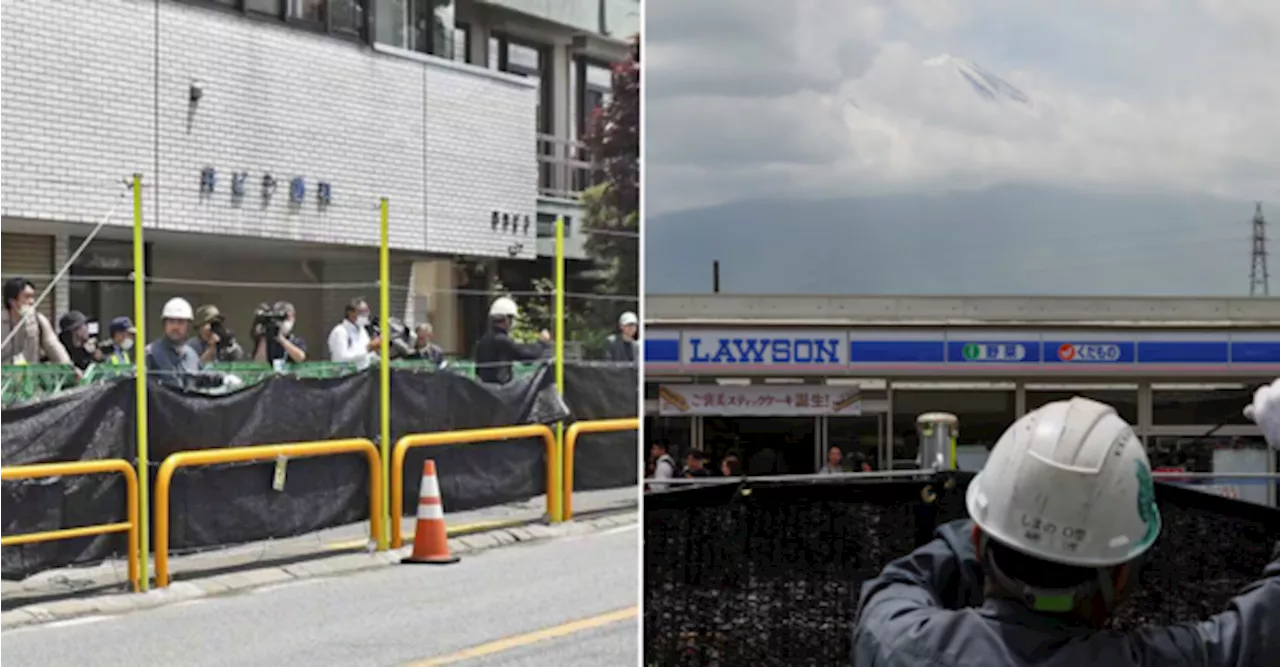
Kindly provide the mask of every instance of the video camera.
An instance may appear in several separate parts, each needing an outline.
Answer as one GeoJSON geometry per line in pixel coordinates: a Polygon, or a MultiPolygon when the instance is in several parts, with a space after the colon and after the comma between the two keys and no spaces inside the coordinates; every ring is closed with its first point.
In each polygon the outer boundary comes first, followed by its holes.
{"type": "Polygon", "coordinates": [[[288,318],[288,313],[269,304],[262,303],[255,309],[253,326],[255,339],[265,336],[270,340],[276,339],[280,334],[280,328],[283,321],[288,318]]]}
{"type": "MultiPolygon", "coordinates": [[[[386,325],[386,333],[389,337],[388,341],[390,358],[402,358],[407,357],[413,353],[413,347],[409,329],[404,323],[396,318],[388,318],[386,325]]],[[[376,338],[384,333],[378,317],[373,317],[366,329],[371,339],[376,338]]]]}

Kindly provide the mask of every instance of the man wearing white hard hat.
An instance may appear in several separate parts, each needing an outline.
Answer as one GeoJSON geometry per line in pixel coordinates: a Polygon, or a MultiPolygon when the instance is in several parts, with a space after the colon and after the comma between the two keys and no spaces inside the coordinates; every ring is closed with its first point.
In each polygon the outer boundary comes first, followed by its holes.
{"type": "MultiPolygon", "coordinates": [[[[1016,421],[997,442],[984,469],[972,481],[965,496],[971,519],[942,525],[935,540],[885,567],[880,576],[863,584],[853,640],[853,661],[860,666],[979,665],[986,667],[1052,667],[1152,665],[1247,666],[1280,665],[1280,545],[1257,583],[1244,589],[1223,612],[1205,621],[1123,632],[1101,630],[1119,600],[1138,585],[1138,569],[1161,528],[1149,461],[1131,427],[1110,407],[1085,398],[1050,403],[1016,421]]],[[[1258,391],[1246,412],[1262,429],[1270,446],[1280,450],[1280,380],[1258,391]]]]}
{"type": "Polygon", "coordinates": [[[521,344],[512,339],[509,332],[518,316],[518,308],[514,301],[507,297],[500,297],[492,303],[489,312],[490,328],[477,342],[474,355],[477,375],[484,382],[507,385],[513,378],[511,362],[530,362],[546,357],[549,351],[550,333],[544,330],[539,333],[539,342],[534,344],[521,344]]]}
{"type": "Polygon", "coordinates": [[[629,311],[623,313],[618,319],[618,332],[609,336],[606,351],[606,358],[610,361],[626,363],[634,363],[638,355],[638,344],[636,339],[638,328],[638,319],[635,313],[629,311]]]}
{"type": "Polygon", "coordinates": [[[163,333],[161,337],[146,346],[146,361],[148,373],[153,374],[161,382],[172,386],[183,387],[200,372],[199,358],[195,351],[187,344],[194,316],[193,310],[189,302],[179,296],[166,301],[161,314],[163,333]]]}

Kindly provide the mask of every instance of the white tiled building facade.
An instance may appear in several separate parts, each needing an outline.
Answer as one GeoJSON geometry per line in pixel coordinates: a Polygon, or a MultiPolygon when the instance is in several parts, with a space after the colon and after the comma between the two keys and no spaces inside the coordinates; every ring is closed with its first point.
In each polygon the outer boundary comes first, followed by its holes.
{"type": "MultiPolygon", "coordinates": [[[[256,15],[237,0],[93,0],[5,1],[3,5],[2,204],[6,277],[22,272],[52,274],[62,266],[75,243],[122,198],[126,178],[140,172],[144,183],[144,219],[153,255],[153,277],[170,268],[191,279],[204,259],[211,273],[232,280],[253,280],[254,256],[288,257],[275,272],[295,282],[332,282],[355,273],[376,281],[376,247],[379,242],[379,198],[390,200],[389,237],[399,286],[447,290],[458,287],[446,263],[464,259],[534,260],[538,251],[536,219],[540,208],[539,117],[549,98],[536,81],[489,64],[493,30],[519,34],[523,22],[547,34],[547,62],[570,71],[566,53],[583,46],[581,27],[538,18],[519,2],[466,2],[457,9],[472,22],[452,29],[468,64],[422,53],[410,43],[372,44],[360,34],[384,34],[388,8],[412,5],[391,0],[280,0],[278,17],[256,15]],[[361,10],[349,31],[303,29],[289,19],[297,6],[318,4],[331,12],[361,10]]],[[[313,290],[317,295],[293,294],[329,324],[314,324],[313,338],[339,317],[347,292],[313,290]]],[[[428,300],[430,312],[412,313],[416,301],[401,291],[391,314],[420,319],[454,317],[454,304],[437,296],[428,300]]],[[[125,240],[132,221],[127,199],[120,205],[101,238],[125,240]]],[[[238,312],[275,295],[213,294],[238,312]]],[[[74,299],[64,283],[52,297],[59,313],[74,299]]],[[[562,98],[570,72],[549,76],[562,98]]],[[[166,289],[152,288],[148,311],[157,309],[166,289]]],[[[596,0],[562,0],[582,11],[598,6],[596,0]]],[[[621,39],[604,40],[605,47],[623,53],[621,39]]],[[[250,0],[249,8],[274,5],[271,0],[250,0]]]]}

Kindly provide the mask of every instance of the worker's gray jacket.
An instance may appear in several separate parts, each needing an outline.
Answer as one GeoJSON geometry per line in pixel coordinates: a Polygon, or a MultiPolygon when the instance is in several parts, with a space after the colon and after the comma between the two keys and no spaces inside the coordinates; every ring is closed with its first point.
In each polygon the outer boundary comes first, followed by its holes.
{"type": "Polygon", "coordinates": [[[941,526],[934,541],[887,565],[880,576],[863,584],[852,642],[856,667],[1003,667],[1158,666],[1251,667],[1280,666],[1280,548],[1258,581],[1243,590],[1223,611],[1207,621],[1129,631],[1102,631],[1036,613],[1014,601],[994,599],[982,601],[982,574],[971,539],[972,522],[964,519],[941,526]]]}

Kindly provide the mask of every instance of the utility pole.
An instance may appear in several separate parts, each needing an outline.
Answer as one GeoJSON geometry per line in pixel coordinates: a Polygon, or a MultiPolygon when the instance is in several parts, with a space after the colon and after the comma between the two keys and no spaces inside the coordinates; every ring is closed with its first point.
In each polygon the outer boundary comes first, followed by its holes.
{"type": "Polygon", "coordinates": [[[1269,276],[1266,259],[1267,255],[1266,244],[1266,222],[1262,210],[1262,202],[1257,202],[1252,228],[1252,255],[1250,279],[1250,296],[1269,296],[1269,276]]]}

